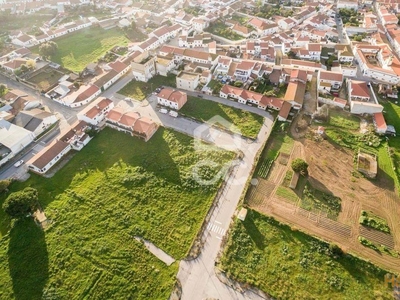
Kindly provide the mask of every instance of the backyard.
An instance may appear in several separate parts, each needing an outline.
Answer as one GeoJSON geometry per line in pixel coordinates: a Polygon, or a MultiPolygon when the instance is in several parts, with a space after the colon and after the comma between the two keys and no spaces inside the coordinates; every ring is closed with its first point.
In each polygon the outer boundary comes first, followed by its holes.
{"type": "Polygon", "coordinates": [[[240,109],[234,108],[208,100],[204,100],[193,96],[188,96],[188,102],[181,108],[180,113],[201,121],[206,122],[214,117],[219,116],[235,125],[240,132],[240,134],[246,137],[252,138],[256,138],[263,124],[263,117],[240,109]]]}
{"type": "Polygon", "coordinates": [[[216,22],[211,23],[209,27],[204,30],[212,34],[220,36],[227,39],[235,41],[236,40],[241,40],[245,38],[233,31],[232,30],[229,26],[224,23],[220,21],[216,21],[216,22]]]}
{"type": "Polygon", "coordinates": [[[26,80],[33,83],[37,85],[38,88],[42,91],[46,91],[51,87],[58,82],[58,81],[64,74],[50,67],[43,70],[42,71],[26,80]]]}
{"type": "Polygon", "coordinates": [[[129,97],[139,101],[146,99],[146,96],[152,92],[157,88],[161,86],[176,87],[176,75],[171,74],[166,77],[161,75],[157,75],[150,79],[148,82],[144,82],[133,80],[123,87],[118,93],[127,97],[129,97]]]}
{"type": "MultiPolygon", "coordinates": [[[[97,61],[100,58],[115,46],[126,46],[130,41],[126,38],[124,34],[120,29],[116,28],[105,30],[99,27],[90,27],[53,40],[58,44],[58,50],[56,54],[51,57],[51,61],[59,64],[65,68],[78,73],[82,71],[89,63],[97,61]]],[[[31,49],[31,50],[38,53],[38,46],[31,49]]]]}
{"type": "MultiPolygon", "coordinates": [[[[195,152],[192,138],[178,133],[160,128],[150,141],[146,142],[107,128],[99,134],[50,180],[33,174],[25,183],[16,182],[9,187],[13,192],[30,185],[38,190],[40,203],[52,224],[43,232],[28,218],[12,224],[1,209],[0,270],[0,299],[47,299],[64,298],[119,299],[130,297],[134,299],[166,299],[170,294],[178,267],[177,261],[168,267],[147,251],[143,244],[136,241],[133,237],[140,236],[152,242],[177,260],[185,258],[218,188],[218,184],[211,186],[200,186],[192,177],[192,168],[203,159],[212,159],[218,163],[214,168],[205,171],[214,174],[233,157],[232,153],[207,147],[195,152]]],[[[0,195],[0,204],[4,201],[5,195],[0,195]]]]}
{"type": "Polygon", "coordinates": [[[387,272],[367,262],[349,254],[345,254],[335,245],[329,244],[282,224],[270,217],[264,216],[250,209],[244,222],[237,220],[234,225],[221,260],[220,267],[228,276],[241,282],[259,288],[276,299],[369,299],[373,298],[386,299],[392,299],[393,289],[388,288],[384,281],[384,277],[387,272]]]}

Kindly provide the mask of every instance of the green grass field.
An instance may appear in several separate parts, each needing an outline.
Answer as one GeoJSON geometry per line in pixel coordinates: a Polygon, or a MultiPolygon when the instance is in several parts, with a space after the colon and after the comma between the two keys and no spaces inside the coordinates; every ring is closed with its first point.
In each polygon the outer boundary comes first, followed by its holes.
{"type": "Polygon", "coordinates": [[[250,209],[244,222],[237,220],[231,233],[221,261],[220,267],[225,271],[227,275],[243,283],[247,283],[261,289],[276,299],[350,299],[355,300],[360,299],[393,299],[393,289],[389,289],[384,282],[385,271],[367,262],[349,254],[338,254],[329,244],[307,235],[299,231],[292,230],[289,226],[281,224],[275,220],[251,210],[250,209]]]}
{"type": "Polygon", "coordinates": [[[263,117],[240,109],[230,107],[225,105],[191,96],[188,96],[188,102],[181,108],[180,112],[185,115],[201,121],[206,122],[214,117],[218,116],[232,123],[243,136],[251,138],[256,138],[263,124],[263,117]]]}
{"type": "MultiPolygon", "coordinates": [[[[96,61],[115,46],[127,46],[129,39],[127,39],[122,31],[117,28],[106,30],[99,27],[90,27],[53,40],[58,44],[58,50],[56,54],[51,57],[51,61],[58,63],[65,68],[77,72],[81,72],[90,63],[96,61]]],[[[31,50],[37,53],[38,47],[36,47],[31,50]]]]}
{"type": "MultiPolygon", "coordinates": [[[[144,246],[132,237],[138,235],[150,241],[178,260],[187,254],[219,186],[200,186],[193,178],[192,171],[196,163],[206,158],[219,163],[214,169],[202,170],[208,174],[216,174],[222,164],[233,158],[233,152],[216,151],[211,146],[195,152],[192,138],[178,133],[160,128],[150,141],[146,142],[107,128],[100,133],[64,167],[49,179],[34,175],[24,183],[14,182],[10,189],[15,191],[27,186],[35,187],[39,192],[39,198],[47,216],[53,223],[45,232],[41,231],[29,218],[11,225],[2,212],[0,216],[2,237],[0,241],[0,299],[78,299],[167,299],[174,283],[178,266],[177,262],[168,267],[146,250],[144,246]]],[[[4,194],[0,199],[0,205],[4,200],[4,194]]]]}

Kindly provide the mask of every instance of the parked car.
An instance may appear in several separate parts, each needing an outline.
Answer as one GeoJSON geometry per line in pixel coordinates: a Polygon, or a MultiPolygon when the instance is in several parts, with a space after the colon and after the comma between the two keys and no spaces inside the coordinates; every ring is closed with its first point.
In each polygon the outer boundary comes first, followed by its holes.
{"type": "Polygon", "coordinates": [[[158,111],[163,114],[167,114],[168,112],[168,110],[164,108],[162,108],[158,111]]]}
{"type": "Polygon", "coordinates": [[[203,98],[203,95],[199,94],[197,95],[199,98],[203,98]]]}
{"type": "Polygon", "coordinates": [[[17,161],[14,165],[14,167],[18,167],[17,168],[21,166],[24,162],[23,160],[21,160],[17,161]]]}
{"type": "Polygon", "coordinates": [[[171,110],[169,113],[169,115],[175,118],[179,117],[178,116],[178,113],[175,111],[171,110]]]}

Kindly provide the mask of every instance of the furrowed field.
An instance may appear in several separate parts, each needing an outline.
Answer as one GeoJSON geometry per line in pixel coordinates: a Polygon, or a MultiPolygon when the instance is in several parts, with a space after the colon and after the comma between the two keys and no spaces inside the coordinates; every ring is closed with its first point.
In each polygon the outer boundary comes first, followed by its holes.
{"type": "Polygon", "coordinates": [[[387,287],[384,282],[385,271],[367,262],[350,255],[342,253],[336,248],[301,232],[292,230],[289,226],[280,223],[272,218],[264,216],[257,212],[250,210],[244,222],[237,220],[229,239],[228,244],[221,262],[222,269],[231,277],[243,283],[248,283],[266,292],[276,299],[392,299],[392,290],[387,287]]]}
{"type": "MultiPolygon", "coordinates": [[[[47,216],[53,222],[47,230],[41,231],[30,218],[12,224],[1,214],[0,266],[0,299],[64,299],[68,298],[105,299],[167,299],[173,287],[178,266],[178,261],[168,267],[146,250],[144,246],[132,237],[138,235],[150,241],[178,260],[186,255],[219,186],[201,187],[193,180],[192,173],[193,165],[205,158],[219,162],[219,167],[202,171],[209,176],[215,175],[221,165],[233,158],[233,153],[216,150],[210,146],[195,152],[191,137],[160,128],[150,141],[146,143],[138,139],[106,128],[53,177],[48,179],[34,175],[25,183],[16,182],[11,187],[12,192],[27,186],[35,187],[39,192],[39,198],[47,216]]],[[[4,201],[4,194],[0,202],[4,201]]]]}

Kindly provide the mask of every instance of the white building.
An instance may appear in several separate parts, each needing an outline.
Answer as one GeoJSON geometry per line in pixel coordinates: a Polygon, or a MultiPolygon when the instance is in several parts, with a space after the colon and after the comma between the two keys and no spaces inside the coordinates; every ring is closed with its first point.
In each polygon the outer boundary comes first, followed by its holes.
{"type": "Polygon", "coordinates": [[[164,88],[157,94],[157,98],[158,104],[172,108],[176,110],[179,110],[187,101],[187,94],[183,92],[175,90],[171,88],[164,88]]]}
{"type": "Polygon", "coordinates": [[[33,141],[35,137],[34,133],[21,127],[20,127],[2,119],[0,119],[0,145],[8,150],[6,151],[0,159],[0,165],[2,165],[21,151],[33,141]]]}
{"type": "Polygon", "coordinates": [[[176,85],[178,89],[182,89],[192,91],[194,91],[197,87],[199,83],[200,78],[200,74],[196,73],[182,71],[177,75],[176,80],[176,85]]]}
{"type": "Polygon", "coordinates": [[[19,112],[15,117],[12,122],[14,124],[21,127],[34,133],[35,137],[39,136],[42,133],[58,121],[57,117],[51,113],[44,111],[40,109],[35,108],[33,109],[19,112]]]}
{"type": "Polygon", "coordinates": [[[105,118],[110,110],[115,107],[114,106],[114,102],[111,100],[107,98],[102,97],[97,99],[92,103],[92,104],[77,114],[78,120],[84,121],[90,125],[99,126],[100,123],[105,120],[105,118]]]}

